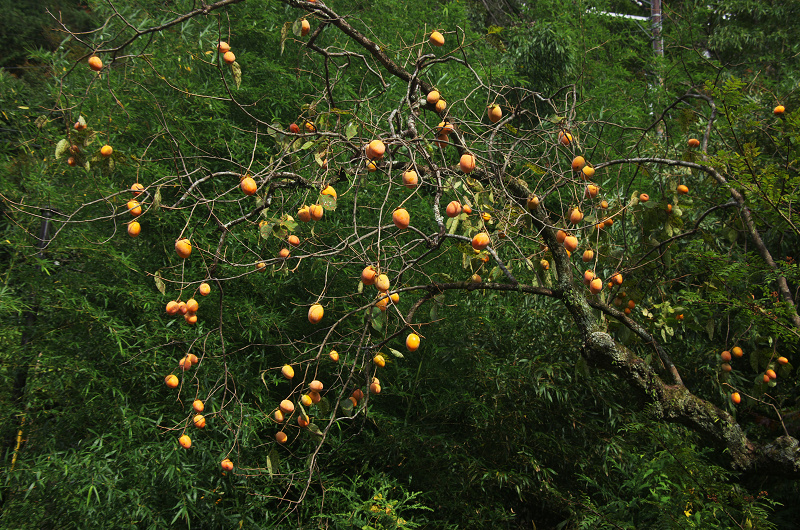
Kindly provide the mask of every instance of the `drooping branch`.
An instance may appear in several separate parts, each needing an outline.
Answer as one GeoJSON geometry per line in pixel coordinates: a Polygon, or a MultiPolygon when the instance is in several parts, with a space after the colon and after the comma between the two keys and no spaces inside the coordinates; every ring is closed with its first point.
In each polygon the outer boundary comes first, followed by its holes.
{"type": "Polygon", "coordinates": [[[794,299],[785,276],[781,274],[771,254],[763,240],[754,221],[751,210],[745,202],[744,196],[734,187],[730,185],[723,175],[714,168],[707,165],[687,161],[650,157],[619,159],[605,162],[595,165],[597,169],[614,165],[625,164],[653,164],[684,167],[695,169],[709,174],[720,184],[728,188],[731,195],[736,202],[748,233],[765,263],[776,274],[776,282],[782,298],[788,307],[791,320],[796,328],[800,330],[800,319],[794,299]]]}

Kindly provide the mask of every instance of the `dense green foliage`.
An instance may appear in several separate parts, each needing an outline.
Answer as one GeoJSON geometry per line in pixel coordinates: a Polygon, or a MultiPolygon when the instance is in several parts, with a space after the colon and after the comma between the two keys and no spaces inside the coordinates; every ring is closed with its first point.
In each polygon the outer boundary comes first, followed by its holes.
{"type": "MultiPolygon", "coordinates": [[[[364,167],[348,146],[388,133],[393,110],[401,106],[409,85],[356,55],[323,59],[292,31],[303,11],[277,2],[235,4],[136,39],[97,75],[82,60],[96,47],[117,46],[127,38],[121,16],[140,29],[161,24],[197,6],[181,2],[91,2],[89,12],[64,4],[64,24],[74,31],[101,26],[100,31],[64,40],[9,29],[1,78],[2,142],[0,269],[0,432],[4,444],[0,526],[8,528],[532,528],[789,528],[797,518],[797,480],[733,472],[727,456],[692,429],[666,422],[632,396],[625,379],[587,364],[571,316],[558,301],[543,296],[474,287],[446,290],[420,306],[413,323],[424,339],[420,351],[407,353],[399,314],[362,309],[375,295],[357,284],[363,264],[384,260],[400,287],[402,316],[421,295],[411,287],[470,278],[504,282],[503,270],[460,240],[431,248],[386,229],[379,245],[341,244],[355,230],[390,225],[391,211],[401,202],[422,233],[439,230],[430,212],[439,198],[432,180],[406,198],[364,167]],[[324,435],[287,425],[290,443],[277,445],[272,410],[295,389],[278,372],[284,363],[325,381],[328,391],[311,416],[324,435]],[[373,373],[363,341],[379,343],[389,362],[379,373],[384,390],[354,414],[347,398],[354,387],[367,388],[373,373]],[[241,197],[238,176],[264,170],[291,175],[271,196],[241,197]],[[210,279],[212,293],[201,299],[196,327],[163,313],[168,300],[192,298],[200,281],[210,279]],[[329,182],[340,192],[317,225],[289,220],[329,182]],[[131,183],[147,185],[139,238],[126,236],[131,183]],[[188,352],[201,359],[173,391],[162,380],[188,352]],[[288,232],[300,234],[306,258],[284,261],[274,258],[288,232]],[[308,120],[329,136],[296,139],[275,131],[308,120]],[[316,300],[325,300],[326,326],[343,319],[337,329],[309,325],[305,313],[316,300]],[[231,42],[241,78],[212,50],[220,39],[231,42]],[[192,427],[192,400],[204,400],[208,425],[202,432],[192,427]],[[172,247],[179,234],[192,238],[193,258],[180,261],[172,247]],[[80,147],[75,168],[66,164],[65,140],[80,147]],[[194,438],[189,452],[175,442],[184,430],[194,438]],[[227,456],[237,468],[223,475],[219,462],[227,456]],[[38,74],[9,75],[24,63],[38,74]],[[105,143],[115,146],[111,159],[98,154],[105,143]],[[332,348],[341,351],[338,365],[326,358],[332,348]],[[44,251],[36,244],[47,219],[44,251]],[[89,126],[82,132],[72,126],[81,116],[89,126]],[[328,94],[325,67],[335,81],[328,94]]],[[[497,175],[520,177],[559,221],[581,198],[583,183],[546,187],[555,163],[569,165],[572,152],[554,145],[557,131],[570,127],[593,164],[634,157],[704,163],[701,154],[686,147],[686,137],[702,138],[715,105],[706,163],[724,170],[726,186],[694,168],[622,162],[599,170],[597,181],[618,222],[591,238],[601,278],[625,270],[624,302],[636,300],[635,319],[668,350],[688,389],[732,413],[756,442],[800,432],[797,330],[774,285],[778,275],[799,286],[796,146],[800,138],[795,69],[782,58],[797,46],[796,30],[779,26],[798,6],[732,2],[723,8],[685,1],[665,11],[665,57],[653,59],[648,35],[630,21],[596,13],[634,9],[618,3],[504,3],[505,13],[487,13],[483,2],[387,2],[375,0],[334,5],[340,15],[411,72],[420,53],[444,54],[420,45],[433,28],[446,28],[448,42],[464,43],[454,57],[424,70],[419,78],[439,88],[483,161],[490,158],[491,130],[483,123],[489,103],[534,112],[504,129],[493,145],[510,160],[497,175]],[[764,263],[727,189],[742,189],[775,266],[764,263]],[[748,353],[729,373],[720,370],[719,350],[739,345],[748,353]],[[737,409],[728,400],[732,388],[754,397],[737,409]],[[762,382],[763,372],[775,365],[779,384],[762,382]],[[782,118],[771,113],[778,102],[790,109],[782,118]],[[553,99],[533,100],[525,90],[535,90],[553,99]],[[776,353],[791,359],[777,368],[776,353]],[[687,182],[692,194],[676,193],[687,182]]],[[[463,217],[446,228],[459,235],[486,229],[495,241],[506,235],[520,251],[498,250],[515,275],[534,286],[554,287],[557,275],[537,264],[554,258],[520,210],[484,182],[449,179],[441,206],[457,195],[492,215],[492,222],[463,217]]],[[[606,314],[601,326],[650,365],[661,366],[651,344],[606,314]]],[[[354,39],[310,16],[315,46],[352,54],[366,53],[354,39]]],[[[455,160],[455,146],[437,151],[427,142],[398,152],[406,160],[455,160]]],[[[17,7],[21,14],[2,23],[28,27],[29,16],[53,28],[40,4],[17,7]]],[[[440,117],[420,110],[417,129],[430,141],[440,117]]],[[[608,214],[592,206],[585,222],[600,222],[608,214]]]]}

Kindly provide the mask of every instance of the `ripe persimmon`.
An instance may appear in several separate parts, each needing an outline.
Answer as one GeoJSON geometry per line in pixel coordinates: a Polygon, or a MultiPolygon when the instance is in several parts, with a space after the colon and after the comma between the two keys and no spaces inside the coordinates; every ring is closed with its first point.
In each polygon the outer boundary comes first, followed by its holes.
{"type": "Polygon", "coordinates": [[[569,253],[573,252],[577,249],[578,245],[578,241],[576,237],[570,235],[565,238],[564,243],[564,247],[569,253]]]}
{"type": "Polygon", "coordinates": [[[138,201],[134,200],[129,200],[126,205],[128,210],[132,216],[136,217],[142,214],[142,209],[138,201]]]}
{"type": "Polygon", "coordinates": [[[305,36],[309,33],[310,29],[310,24],[307,19],[303,19],[301,23],[301,36],[305,36]]]}
{"type": "Polygon", "coordinates": [[[275,438],[278,443],[283,444],[286,442],[288,438],[285,432],[281,431],[280,430],[277,434],[276,432],[275,438]]]}
{"type": "Polygon", "coordinates": [[[462,208],[461,204],[457,201],[451,201],[446,208],[446,214],[450,217],[456,217],[462,212],[462,208]]]}
{"type": "Polygon", "coordinates": [[[329,358],[334,362],[338,362],[339,358],[339,355],[337,351],[336,350],[332,350],[329,355],[329,358]]]}
{"type": "Polygon", "coordinates": [[[537,209],[538,208],[540,204],[540,199],[535,195],[533,195],[529,197],[527,202],[527,206],[529,210],[537,209]]]}
{"type": "Polygon", "coordinates": [[[223,470],[229,472],[233,470],[234,469],[234,465],[231,460],[227,459],[222,460],[221,462],[221,466],[223,470]]]}
{"type": "Polygon", "coordinates": [[[295,373],[292,367],[293,366],[291,366],[287,364],[282,367],[281,372],[284,377],[288,380],[290,380],[294,377],[295,373]]]}
{"type": "Polygon", "coordinates": [[[785,107],[782,105],[778,105],[773,109],[773,113],[776,115],[782,115],[785,111],[785,107]]]}
{"type": "Polygon", "coordinates": [[[569,219],[571,224],[577,224],[581,222],[584,216],[580,209],[581,208],[574,208],[570,213],[569,219]]]}
{"type": "Polygon", "coordinates": [[[374,284],[377,276],[375,269],[371,266],[367,266],[362,270],[361,277],[361,282],[365,285],[370,285],[374,284]]]}
{"type": "Polygon", "coordinates": [[[180,258],[185,259],[190,256],[192,251],[192,247],[191,243],[189,239],[184,238],[176,241],[175,246],[176,252],[180,258]]]}
{"type": "Polygon", "coordinates": [[[205,428],[206,424],[206,420],[204,416],[202,414],[198,414],[193,417],[193,423],[196,427],[201,429],[205,428]]]}
{"type": "Polygon", "coordinates": [[[322,382],[318,380],[312,380],[309,384],[309,389],[314,392],[321,392],[324,388],[324,386],[322,382]]]}
{"type": "Polygon", "coordinates": [[[440,47],[444,45],[444,38],[441,33],[437,31],[433,31],[430,36],[429,41],[433,46],[440,47]]]}
{"type": "Polygon", "coordinates": [[[382,389],[380,384],[376,382],[372,382],[369,388],[371,393],[376,394],[376,395],[381,393],[382,389]]]}
{"type": "Polygon", "coordinates": [[[137,183],[132,184],[130,189],[135,197],[141,195],[142,191],[144,190],[144,186],[141,184],[137,182],[137,183]]]}
{"type": "Polygon", "coordinates": [[[287,242],[291,245],[295,247],[299,246],[300,242],[299,238],[295,235],[290,235],[287,240],[287,242]]]}
{"type": "Polygon", "coordinates": [[[192,406],[194,411],[198,413],[203,412],[204,410],[204,405],[203,401],[199,400],[195,400],[192,406]]]}
{"type": "Polygon", "coordinates": [[[484,249],[490,244],[490,239],[488,235],[484,232],[478,232],[473,238],[471,243],[473,248],[474,249],[479,251],[484,249]]]}
{"type": "Polygon", "coordinates": [[[183,357],[179,362],[179,368],[181,368],[181,370],[186,371],[190,369],[192,365],[192,364],[191,360],[187,357],[183,357]]]}
{"type": "Polygon", "coordinates": [[[737,392],[735,392],[731,394],[731,399],[733,403],[738,405],[739,404],[741,403],[741,397],[739,393],[737,392]]]}
{"type": "Polygon", "coordinates": [[[584,166],[585,168],[586,163],[584,157],[580,156],[577,156],[572,160],[571,165],[572,170],[577,172],[582,170],[584,166]]]}
{"type": "Polygon", "coordinates": [[[645,193],[641,193],[639,197],[639,201],[643,203],[649,201],[649,195],[645,193]]]}
{"type": "Polygon", "coordinates": [[[402,174],[402,181],[404,186],[410,189],[415,189],[417,186],[419,181],[418,176],[416,172],[412,170],[408,170],[402,174]]]}
{"type": "Polygon", "coordinates": [[[558,135],[558,140],[564,147],[569,146],[573,139],[572,135],[568,132],[564,131],[560,131],[558,135]]]}
{"type": "Polygon", "coordinates": [[[408,211],[401,208],[394,211],[392,216],[395,226],[400,229],[405,229],[409,227],[410,221],[410,217],[408,211]]]}
{"type": "Polygon", "coordinates": [[[98,57],[96,56],[92,56],[88,59],[88,63],[91,69],[95,71],[99,71],[102,70],[103,66],[102,60],[98,57]]]}
{"type": "Polygon", "coordinates": [[[321,220],[323,216],[324,210],[322,206],[318,204],[314,204],[309,207],[310,216],[312,220],[317,221],[321,220]]]}
{"type": "Polygon", "coordinates": [[[588,262],[593,260],[594,258],[594,254],[593,250],[589,249],[588,249],[586,250],[585,250],[582,256],[582,261],[584,262],[588,262]]]}
{"type": "Polygon", "coordinates": [[[284,259],[290,257],[290,253],[289,249],[285,248],[281,248],[278,253],[278,257],[284,259]]]}
{"type": "Polygon", "coordinates": [[[367,145],[366,150],[366,155],[368,159],[374,160],[378,160],[382,158],[385,152],[385,147],[384,143],[380,140],[373,140],[367,145]]]}
{"type": "Polygon", "coordinates": [[[230,46],[227,42],[223,41],[219,41],[217,49],[220,53],[225,53],[229,51],[230,51],[231,47],[230,46]]]}
{"type": "Polygon", "coordinates": [[[720,357],[721,358],[723,362],[730,362],[732,358],[731,353],[731,352],[726,350],[721,352],[720,357]]]}
{"type": "Polygon", "coordinates": [[[240,182],[240,187],[244,194],[248,196],[251,196],[255,194],[257,190],[257,185],[254,179],[249,176],[245,176],[240,182]]]}
{"type": "Polygon", "coordinates": [[[731,352],[735,357],[740,358],[743,356],[743,351],[741,347],[736,346],[731,349],[731,352]]]}
{"type": "Polygon", "coordinates": [[[380,310],[385,312],[388,309],[389,297],[384,295],[385,294],[382,294],[378,295],[377,300],[375,304],[380,310]]]}
{"type": "Polygon", "coordinates": [[[582,176],[583,180],[590,179],[595,175],[595,170],[592,166],[587,165],[582,168],[581,172],[582,176]]]}
{"type": "Polygon", "coordinates": [[[695,148],[699,147],[701,142],[698,139],[694,138],[690,138],[688,141],[688,146],[691,148],[695,148]]]}
{"type": "Polygon", "coordinates": [[[297,214],[300,221],[305,222],[309,222],[311,219],[310,209],[306,206],[302,206],[298,211],[298,214],[297,214]]]}
{"type": "Polygon", "coordinates": [[[677,188],[677,192],[680,194],[687,194],[689,190],[687,186],[685,185],[679,185],[677,188]]]}
{"type": "Polygon", "coordinates": [[[230,65],[234,63],[236,61],[236,57],[234,53],[230,51],[228,51],[223,54],[223,60],[226,64],[230,65]]]}
{"type": "Polygon", "coordinates": [[[446,110],[447,104],[445,100],[443,99],[438,99],[440,100],[436,103],[435,108],[436,112],[440,114],[446,110]]]}
{"type": "Polygon", "coordinates": [[[280,401],[279,407],[281,411],[285,414],[291,414],[294,410],[294,404],[289,400],[284,400],[280,401]]]}
{"type": "Polygon", "coordinates": [[[319,304],[314,304],[309,308],[308,315],[308,319],[311,324],[315,324],[319,323],[322,319],[324,315],[324,311],[323,307],[319,304]]]}
{"type": "Polygon", "coordinates": [[[137,237],[140,233],[141,231],[141,227],[139,223],[135,221],[132,221],[132,222],[128,224],[127,231],[128,235],[133,238],[137,237]]]}
{"type": "Polygon", "coordinates": [[[171,374],[165,377],[165,381],[166,385],[170,388],[176,388],[179,384],[179,380],[176,375],[171,374]]]}
{"type": "Polygon", "coordinates": [[[179,443],[183,448],[187,449],[191,448],[192,443],[191,438],[187,435],[185,434],[179,437],[179,443]]]}
{"type": "Polygon", "coordinates": [[[437,129],[437,135],[441,136],[445,136],[445,139],[453,130],[453,125],[448,121],[442,121],[438,124],[437,129]]]}
{"type": "Polygon", "coordinates": [[[467,173],[472,172],[475,168],[475,158],[473,154],[466,153],[461,156],[459,165],[462,172],[467,173]]]}
{"type": "Polygon", "coordinates": [[[426,99],[427,103],[431,105],[436,105],[440,98],[440,93],[436,90],[432,90],[427,94],[426,99]]]}
{"type": "Polygon", "coordinates": [[[337,200],[338,196],[338,195],[336,191],[332,186],[328,185],[321,191],[321,195],[327,195],[332,197],[337,200]]]}
{"type": "Polygon", "coordinates": [[[597,294],[601,292],[603,287],[603,281],[599,278],[594,278],[589,285],[590,291],[593,294],[597,294]]]}
{"type": "Polygon", "coordinates": [[[376,287],[379,291],[384,292],[388,291],[390,287],[390,282],[388,276],[385,274],[381,274],[376,277],[375,283],[376,287]]]}
{"type": "Polygon", "coordinates": [[[374,356],[373,361],[376,366],[380,367],[384,367],[386,362],[384,357],[380,354],[378,354],[374,356]]]}
{"type": "Polygon", "coordinates": [[[416,351],[420,345],[420,337],[416,333],[412,333],[407,336],[406,341],[406,345],[408,350],[412,352],[416,351]]]}
{"type": "Polygon", "coordinates": [[[492,123],[496,123],[501,120],[503,115],[501,107],[496,104],[492,104],[488,109],[488,115],[489,119],[492,123]]]}
{"type": "Polygon", "coordinates": [[[303,394],[300,399],[301,403],[304,407],[310,407],[313,403],[312,399],[311,399],[310,395],[306,394],[303,394]]]}

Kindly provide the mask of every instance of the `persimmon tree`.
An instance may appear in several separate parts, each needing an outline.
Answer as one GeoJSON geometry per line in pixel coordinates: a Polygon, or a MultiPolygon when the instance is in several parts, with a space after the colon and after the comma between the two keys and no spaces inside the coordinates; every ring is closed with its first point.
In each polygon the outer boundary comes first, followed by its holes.
{"type": "Polygon", "coordinates": [[[737,472],[796,477],[800,474],[800,447],[789,421],[797,395],[794,367],[800,322],[795,301],[798,276],[791,252],[798,236],[793,146],[799,125],[791,109],[773,115],[773,105],[742,98],[743,84],[734,78],[678,92],[644,124],[618,123],[586,111],[576,84],[545,92],[504,82],[503,66],[488,66],[472,54],[475,36],[458,26],[418,27],[407,43],[383,43],[353,17],[326,3],[288,0],[280,37],[268,45],[296,55],[305,93],[290,123],[262,104],[276,79],[249,79],[248,63],[259,59],[242,35],[230,35],[227,17],[236,17],[236,0],[226,0],[154,19],[112,9],[99,31],[83,35],[61,27],[86,52],[59,81],[57,105],[49,116],[62,127],[51,164],[66,170],[73,192],[47,203],[43,197],[5,197],[5,206],[22,225],[35,227],[45,216],[53,228],[43,250],[75,231],[94,234],[89,243],[103,247],[112,238],[132,237],[138,253],[149,250],[155,266],[146,272],[165,300],[142,309],[160,343],[129,358],[151,372],[149,398],[173,401],[172,414],[158,420],[162,445],[173,439],[193,453],[215,451],[203,461],[265,487],[259,494],[280,506],[282,519],[302,513],[302,501],[318,487],[320,461],[362,430],[374,406],[402,385],[391,368],[423,355],[456,300],[480,300],[499,292],[518,306],[557,307],[567,316],[575,366],[612,372],[653,419],[686,426],[712,447],[723,451],[737,472]],[[682,349],[692,334],[705,335],[719,350],[704,353],[715,360],[702,370],[682,349]],[[189,123],[209,117],[232,122],[215,144],[202,144],[189,123]],[[170,59],[150,55],[169,34],[186,25],[197,25],[170,59]],[[736,407],[745,406],[781,429],[767,436],[744,427],[736,407]],[[113,147],[147,107],[149,136],[125,141],[131,151],[113,147]],[[743,116],[755,116],[752,127],[741,126],[743,116]]]}

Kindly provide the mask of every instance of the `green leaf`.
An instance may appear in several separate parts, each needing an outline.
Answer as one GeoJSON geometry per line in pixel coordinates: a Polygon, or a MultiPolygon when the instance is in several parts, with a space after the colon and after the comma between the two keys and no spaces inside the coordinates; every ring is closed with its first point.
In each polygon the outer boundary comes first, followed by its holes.
{"type": "Polygon", "coordinates": [[[152,208],[157,210],[161,205],[162,199],[161,190],[161,186],[159,186],[156,190],[153,201],[152,206],[152,208]]]}
{"type": "Polygon", "coordinates": [[[234,77],[235,84],[237,89],[240,87],[242,79],[242,72],[241,67],[238,62],[234,62],[231,66],[232,73],[234,77]]]}
{"type": "Polygon", "coordinates": [[[155,283],[157,288],[162,295],[166,294],[165,293],[165,284],[161,276],[160,271],[157,271],[154,276],[155,283]]]}
{"type": "Polygon", "coordinates": [[[314,423],[310,423],[307,428],[312,434],[322,437],[324,435],[323,434],[320,428],[314,423]]]}
{"type": "Polygon", "coordinates": [[[350,122],[346,127],[345,131],[345,135],[348,140],[352,139],[357,133],[358,131],[358,126],[354,122],[350,122]]]}
{"type": "Polygon", "coordinates": [[[709,340],[712,340],[713,338],[715,327],[715,322],[713,318],[712,318],[710,319],[709,319],[705,327],[709,340]]]}
{"type": "Polygon", "coordinates": [[[347,398],[340,401],[339,405],[343,412],[348,415],[352,415],[354,409],[352,401],[348,398],[347,398]]]}
{"type": "Polygon", "coordinates": [[[292,31],[293,34],[297,37],[301,37],[302,23],[302,19],[298,18],[293,22],[291,27],[292,31]]]}
{"type": "Polygon", "coordinates": [[[284,53],[285,43],[290,31],[292,31],[293,27],[293,21],[286,21],[281,29],[280,44],[280,51],[281,55],[284,53]]]}
{"type": "Polygon", "coordinates": [[[70,146],[69,142],[65,139],[61,139],[57,144],[55,150],[55,159],[57,160],[61,158],[68,150],[70,146]]]}
{"type": "Polygon", "coordinates": [[[319,203],[323,208],[325,210],[332,211],[336,209],[337,200],[333,196],[325,194],[327,195],[320,195],[319,199],[319,203]]]}
{"type": "Polygon", "coordinates": [[[403,359],[404,357],[402,353],[397,350],[390,348],[388,348],[392,355],[398,358],[403,359]]]}
{"type": "Polygon", "coordinates": [[[279,473],[280,459],[277,451],[274,447],[269,453],[267,459],[267,465],[268,471],[271,476],[279,473]]]}

